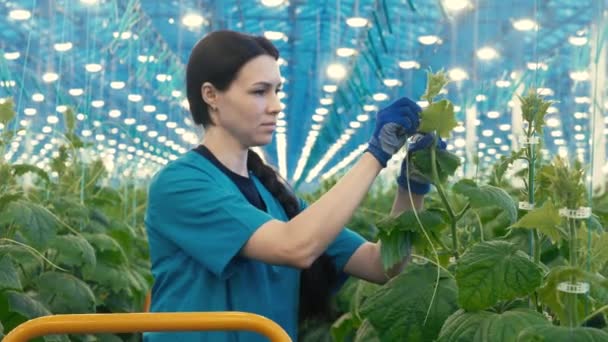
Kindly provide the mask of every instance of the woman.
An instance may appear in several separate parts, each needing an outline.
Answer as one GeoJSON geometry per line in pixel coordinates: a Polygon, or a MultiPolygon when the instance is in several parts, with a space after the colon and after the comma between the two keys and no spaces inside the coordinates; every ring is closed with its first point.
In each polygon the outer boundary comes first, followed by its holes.
{"type": "MultiPolygon", "coordinates": [[[[146,223],[155,282],[153,287],[151,312],[238,311],[257,313],[278,322],[296,341],[298,321],[322,314],[327,309],[330,296],[349,275],[381,284],[400,271],[400,266],[387,274],[382,268],[379,245],[365,240],[357,234],[343,227],[349,221],[378,174],[390,159],[417,130],[420,108],[411,100],[403,98],[378,112],[375,129],[367,150],[347,174],[328,192],[310,206],[299,200],[282,180],[249,148],[267,144],[271,141],[280,107],[278,95],[281,85],[277,50],[267,39],[229,31],[219,31],[209,34],[194,46],[187,67],[187,95],[194,123],[204,126],[205,134],[201,145],[168,165],[156,175],[150,186],[146,223]]],[[[190,332],[186,333],[145,333],[146,341],[264,341],[260,335],[246,332],[190,332]]],[[[400,189],[392,212],[398,214],[410,208],[408,190],[400,189]]],[[[422,207],[423,193],[412,195],[417,207],[422,207]]],[[[407,185],[407,173],[403,174],[401,183],[407,185]]]]}

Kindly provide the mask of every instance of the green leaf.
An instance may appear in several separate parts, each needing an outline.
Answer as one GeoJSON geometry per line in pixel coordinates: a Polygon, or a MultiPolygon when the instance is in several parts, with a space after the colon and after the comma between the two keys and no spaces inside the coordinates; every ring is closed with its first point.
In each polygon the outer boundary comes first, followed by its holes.
{"type": "Polygon", "coordinates": [[[587,204],[587,197],[586,192],[584,167],[577,160],[573,165],[569,165],[568,161],[557,156],[550,165],[546,165],[541,168],[538,175],[539,181],[539,187],[548,188],[552,193],[551,197],[558,203],[558,207],[565,207],[574,209],[587,204]]]}
{"type": "Polygon", "coordinates": [[[96,257],[94,248],[91,245],[84,237],[76,235],[63,235],[57,237],[51,244],[51,248],[55,249],[58,253],[57,256],[56,263],[68,266],[76,266],[89,265],[94,266],[96,262],[96,257]]]}
{"type": "Polygon", "coordinates": [[[6,291],[0,293],[0,321],[4,327],[4,332],[9,332],[17,326],[30,319],[31,319],[52,314],[44,306],[44,305],[31,297],[21,292],[10,290],[6,291]]]}
{"type": "Polygon", "coordinates": [[[122,195],[116,190],[109,187],[100,187],[95,190],[95,194],[92,198],[87,198],[87,201],[98,206],[102,206],[106,205],[111,206],[122,206],[122,195]]]}
{"type": "Polygon", "coordinates": [[[493,166],[493,170],[492,174],[493,178],[493,185],[497,185],[501,183],[504,175],[510,165],[517,160],[521,158],[525,153],[526,149],[521,149],[516,152],[512,152],[510,156],[501,156],[500,160],[493,166]]]}
{"type": "Polygon", "coordinates": [[[486,311],[468,312],[461,309],[448,318],[441,330],[438,342],[462,341],[473,342],[500,341],[501,342],[517,342],[519,333],[524,329],[533,326],[551,325],[542,315],[529,309],[516,309],[500,313],[486,311]]]}
{"type": "MultiPolygon", "coordinates": [[[[12,311],[8,301],[8,297],[11,290],[6,292],[0,292],[0,324],[2,324],[4,333],[8,333],[17,326],[29,319],[20,314],[12,311]]],[[[20,291],[15,293],[21,293],[20,291]]]]}
{"type": "Polygon", "coordinates": [[[107,288],[115,292],[119,292],[121,289],[125,289],[129,287],[130,283],[126,276],[126,271],[124,267],[118,267],[114,265],[106,263],[99,259],[94,267],[88,266],[83,269],[84,278],[85,280],[94,282],[107,288]]]}
{"type": "Polygon", "coordinates": [[[94,247],[96,251],[97,261],[103,261],[110,264],[119,265],[123,264],[128,261],[125,253],[123,249],[118,242],[109,235],[103,234],[97,233],[99,234],[83,234],[90,244],[94,247]]]}
{"type": "Polygon", "coordinates": [[[335,296],[336,308],[339,312],[347,312],[351,311],[352,306],[354,299],[354,295],[360,280],[354,277],[349,277],[347,280],[335,296]]]}
{"type": "Polygon", "coordinates": [[[510,231],[508,229],[512,223],[512,218],[508,212],[499,207],[487,207],[483,208],[478,208],[473,210],[478,216],[484,231],[485,239],[488,240],[503,236],[510,231]]]}
{"type": "Polygon", "coordinates": [[[381,230],[378,236],[381,242],[381,258],[384,269],[387,270],[391,268],[403,260],[409,254],[411,249],[410,232],[406,232],[394,231],[390,234],[386,234],[381,230]]]}
{"type": "MultiPolygon", "coordinates": [[[[579,251],[580,255],[578,258],[580,267],[584,267],[587,266],[587,259],[589,262],[589,270],[592,272],[597,272],[603,269],[608,261],[608,233],[599,233],[592,231],[590,236],[591,248],[580,248],[579,251]],[[580,263],[584,263],[584,265],[580,265],[580,263]]],[[[588,234],[578,234],[577,237],[579,241],[579,246],[587,246],[589,238],[588,234]]]]}
{"type": "Polygon", "coordinates": [[[331,329],[331,334],[333,341],[337,342],[344,341],[351,341],[356,331],[357,320],[350,312],[345,314],[344,314],[333,323],[331,329]]]}
{"type": "Polygon", "coordinates": [[[559,215],[558,209],[554,207],[552,201],[546,200],[542,207],[531,210],[518,221],[511,226],[512,227],[532,229],[536,229],[550,238],[553,243],[559,243],[561,240],[560,230],[556,227],[561,223],[561,218],[559,215]]]}
{"type": "Polygon", "coordinates": [[[0,123],[1,123],[6,127],[7,125],[15,116],[14,104],[12,98],[9,98],[4,100],[4,101],[0,103],[0,123]]]}
{"type": "Polygon", "coordinates": [[[462,179],[453,186],[452,191],[463,195],[469,199],[472,208],[496,207],[501,208],[507,213],[511,224],[517,220],[517,209],[515,202],[507,192],[500,188],[488,185],[484,185],[478,186],[473,180],[467,179],[462,179]]]}
{"type": "MultiPolygon", "coordinates": [[[[580,281],[585,281],[591,284],[591,288],[604,288],[608,285],[605,279],[597,275],[586,272],[576,267],[564,266],[558,266],[551,269],[547,275],[542,287],[537,290],[541,301],[551,309],[557,316],[561,322],[568,322],[569,318],[567,304],[567,298],[569,294],[558,290],[558,285],[563,282],[571,282],[573,278],[575,282],[580,281]]],[[[585,317],[584,296],[577,296],[577,303],[576,316],[579,321],[585,317]]]]}
{"type": "Polygon", "coordinates": [[[415,233],[422,234],[423,229],[428,232],[434,231],[439,232],[448,226],[440,212],[433,210],[425,210],[419,212],[407,211],[397,217],[390,217],[381,221],[376,225],[379,229],[378,237],[381,242],[381,255],[384,267],[387,269],[394,265],[403,259],[406,255],[414,237],[411,233],[415,233]]]}
{"type": "Polygon", "coordinates": [[[362,317],[369,320],[381,341],[432,341],[437,337],[441,327],[448,316],[457,310],[457,292],[455,282],[445,271],[441,270],[436,295],[432,301],[437,279],[437,269],[429,264],[425,265],[410,264],[400,275],[392,279],[365,301],[361,310],[362,317]]]}
{"type": "Polygon", "coordinates": [[[8,303],[8,307],[10,312],[18,313],[28,319],[51,315],[51,312],[40,302],[24,293],[13,291],[11,290],[4,293],[6,296],[8,303]]]}
{"type": "Polygon", "coordinates": [[[7,255],[3,255],[5,256],[0,256],[0,291],[7,289],[22,290],[22,286],[19,277],[18,273],[14,265],[12,259],[7,255]]]}
{"type": "Polygon", "coordinates": [[[357,331],[354,342],[381,342],[376,331],[372,325],[369,320],[365,320],[357,331]]]}
{"type": "Polygon", "coordinates": [[[137,272],[131,269],[126,269],[126,276],[129,281],[130,285],[131,288],[135,291],[140,293],[144,293],[148,291],[149,289],[148,283],[144,277],[137,272]]]}
{"type": "Polygon", "coordinates": [[[55,216],[47,209],[35,203],[24,200],[17,200],[9,203],[6,208],[6,214],[0,217],[0,224],[15,224],[19,226],[18,232],[22,234],[27,240],[28,244],[39,250],[44,250],[56,234],[58,222],[55,216]]]}
{"type": "Polygon", "coordinates": [[[447,75],[444,71],[440,71],[436,73],[433,73],[427,70],[427,81],[425,93],[422,96],[422,98],[427,100],[430,103],[432,103],[434,98],[440,94],[441,90],[448,84],[448,79],[447,75]]]}
{"type": "Polygon", "coordinates": [[[438,341],[439,342],[463,341],[472,342],[476,341],[475,338],[479,331],[484,321],[492,317],[492,313],[488,311],[478,311],[469,313],[461,309],[450,316],[445,322],[441,329],[438,341]]]}
{"type": "Polygon", "coordinates": [[[531,89],[527,95],[523,97],[518,96],[521,102],[522,117],[526,121],[533,127],[538,134],[542,134],[543,130],[544,122],[544,118],[547,112],[547,110],[552,103],[552,102],[544,100],[542,96],[539,95],[535,89],[531,89]]]}
{"type": "Polygon", "coordinates": [[[51,159],[50,165],[51,169],[52,170],[56,172],[60,175],[64,175],[66,173],[67,165],[67,164],[69,157],[66,145],[61,145],[63,146],[60,146],[57,152],[58,152],[58,156],[51,159]]]}
{"type": "Polygon", "coordinates": [[[0,211],[2,211],[6,206],[9,203],[22,198],[24,194],[20,193],[6,193],[0,196],[0,211]]]}
{"type": "Polygon", "coordinates": [[[0,245],[0,255],[5,256],[9,256],[12,260],[20,280],[21,285],[26,288],[30,287],[30,282],[33,280],[28,275],[35,272],[38,273],[40,269],[44,265],[44,261],[39,256],[35,254],[29,249],[23,246],[10,244],[10,245],[2,244],[4,245],[0,245]]]}
{"type": "Polygon", "coordinates": [[[95,312],[95,297],[89,286],[81,280],[67,273],[51,272],[47,272],[39,276],[37,283],[40,297],[55,314],[88,313],[95,312]]]}
{"type": "Polygon", "coordinates": [[[16,176],[20,176],[29,172],[33,173],[37,175],[46,182],[49,183],[50,181],[49,177],[46,171],[33,165],[25,164],[15,164],[11,166],[13,170],[14,175],[16,176]]]}
{"type": "MultiPolygon", "coordinates": [[[[51,312],[40,302],[30,296],[20,292],[12,291],[8,291],[0,294],[0,321],[4,327],[4,332],[8,333],[16,327],[25,322],[31,319],[51,315],[51,312]]],[[[37,342],[41,341],[50,342],[70,342],[69,338],[65,335],[46,335],[45,337],[30,340],[37,342]]]]}
{"type": "MultiPolygon", "coordinates": [[[[452,176],[461,164],[461,159],[457,155],[445,150],[436,151],[436,158],[437,170],[440,182],[443,183],[451,176],[452,176]]],[[[433,177],[432,176],[431,149],[423,149],[425,150],[418,151],[412,154],[409,161],[413,164],[413,168],[419,172],[421,176],[431,181],[433,177]]]]}
{"type": "MultiPolygon", "coordinates": [[[[0,186],[5,187],[12,185],[12,184],[14,180],[13,179],[10,165],[2,162],[0,162],[0,186]]],[[[2,141],[0,138],[0,143],[2,141]]],[[[2,145],[0,144],[0,148],[2,145]]]]}
{"type": "Polygon", "coordinates": [[[429,104],[420,114],[420,123],[418,131],[424,133],[438,132],[436,133],[443,138],[449,138],[452,130],[459,124],[455,119],[454,111],[454,107],[452,103],[445,99],[429,104]]]}
{"type": "Polygon", "coordinates": [[[526,329],[521,332],[517,341],[523,342],[549,341],[554,342],[603,342],[608,341],[608,332],[593,328],[574,327],[542,326],[534,326],[526,329]]]}
{"type": "Polygon", "coordinates": [[[66,131],[69,135],[70,134],[74,132],[76,122],[76,118],[74,112],[72,108],[68,107],[67,110],[65,110],[63,114],[64,116],[64,120],[66,131]]]}
{"type": "Polygon", "coordinates": [[[112,224],[112,229],[107,232],[123,249],[127,255],[131,255],[132,252],[136,249],[137,245],[136,236],[129,226],[125,225],[121,225],[121,222],[116,222],[112,224]]]}
{"type": "MultiPolygon", "coordinates": [[[[144,297],[140,298],[134,297],[132,292],[128,287],[119,291],[115,291],[105,292],[106,289],[100,290],[105,293],[103,297],[96,297],[99,299],[98,302],[103,303],[103,308],[102,310],[110,312],[138,312],[142,310],[144,297]]],[[[326,326],[326,333],[329,335],[330,326],[326,326]]],[[[95,292],[101,292],[98,287],[95,292]]]]}
{"type": "Polygon", "coordinates": [[[350,309],[359,320],[361,320],[360,313],[360,309],[365,301],[380,289],[380,285],[362,280],[358,280],[356,283],[355,290],[353,295],[350,309]]]}
{"type": "Polygon", "coordinates": [[[99,223],[106,227],[109,227],[111,222],[109,218],[104,213],[104,212],[96,208],[94,208],[90,210],[90,219],[99,223]]]}
{"type": "Polygon", "coordinates": [[[79,136],[77,134],[71,133],[64,133],[65,137],[75,149],[77,149],[82,148],[86,146],[79,136]]]}
{"type": "Polygon", "coordinates": [[[453,176],[456,171],[461,165],[461,158],[455,154],[446,150],[440,150],[436,152],[436,159],[438,166],[438,171],[440,178],[444,182],[449,176],[453,176]]]}
{"type": "Polygon", "coordinates": [[[102,160],[98,159],[93,162],[89,164],[86,170],[85,175],[85,184],[87,184],[87,191],[92,192],[97,185],[100,180],[106,176],[107,171],[102,160]]]}
{"type": "Polygon", "coordinates": [[[396,217],[389,217],[377,222],[377,228],[386,234],[390,234],[397,231],[406,232],[420,232],[421,230],[420,222],[425,230],[434,230],[442,226],[447,225],[441,213],[435,210],[430,209],[417,212],[411,211],[407,211],[396,217]]]}
{"type": "Polygon", "coordinates": [[[518,250],[516,246],[511,243],[503,241],[489,241],[476,244],[458,260],[456,271],[456,280],[458,284],[460,306],[467,310],[481,310],[492,306],[502,300],[510,300],[522,296],[528,295],[541,285],[542,277],[542,269],[533,263],[524,252],[518,250]]]}

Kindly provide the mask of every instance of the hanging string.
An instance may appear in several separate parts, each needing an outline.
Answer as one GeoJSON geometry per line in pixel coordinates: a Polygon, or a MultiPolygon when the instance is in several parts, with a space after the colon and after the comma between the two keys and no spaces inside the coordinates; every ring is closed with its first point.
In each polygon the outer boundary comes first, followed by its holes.
{"type": "MultiPolygon", "coordinates": [[[[62,78],[61,75],[55,82],[54,93],[55,97],[54,104],[55,110],[59,106],[60,98],[60,90],[62,78]]],[[[48,68],[52,59],[49,59],[49,64],[47,64],[47,70],[51,70],[56,73],[60,75],[63,65],[63,53],[59,53],[59,63],[57,68],[48,68]]],[[[50,28],[50,32],[54,32],[56,17],[50,6],[48,14],[51,21],[50,28]]],[[[61,43],[65,42],[65,34],[66,20],[65,15],[63,17],[61,31],[61,43]]],[[[57,129],[53,129],[51,141],[57,138],[57,129]]],[[[50,198],[50,189],[47,188],[46,199],[49,200],[50,198]]],[[[56,127],[57,123],[52,124],[56,127]]]]}
{"type": "MultiPolygon", "coordinates": [[[[25,76],[28,64],[31,42],[32,30],[28,30],[28,35],[27,39],[26,48],[23,59],[24,60],[23,65],[20,84],[19,89],[19,93],[17,101],[16,111],[14,121],[14,125],[13,129],[16,131],[18,127],[19,118],[21,111],[22,99],[25,86],[25,76]]],[[[37,8],[37,0],[32,0],[32,8],[37,8]]]]}
{"type": "Polygon", "coordinates": [[[540,57],[538,53],[538,49],[539,33],[540,28],[538,26],[539,21],[538,14],[538,0],[534,0],[533,11],[534,20],[537,25],[534,29],[535,31],[534,36],[535,34],[533,49],[533,53],[534,59],[536,63],[536,68],[534,74],[534,86],[535,92],[538,87],[538,73],[540,68],[539,65],[540,57]]]}
{"type": "MultiPolygon", "coordinates": [[[[591,63],[593,63],[595,71],[593,90],[593,94],[591,94],[591,119],[590,123],[592,142],[589,148],[590,164],[592,176],[595,168],[595,160],[594,155],[597,141],[596,140],[596,117],[598,101],[598,77],[606,77],[606,75],[598,75],[597,69],[600,59],[606,38],[605,34],[608,32],[608,23],[603,23],[605,17],[602,2],[598,0],[596,13],[597,15],[597,22],[595,40],[594,44],[595,48],[595,55],[590,55],[591,63]]],[[[587,220],[587,253],[586,268],[589,273],[591,270],[592,234],[590,229],[591,223],[591,216],[587,220]]],[[[587,188],[588,206],[593,206],[593,177],[589,177],[587,188]]],[[[587,291],[585,303],[585,316],[589,314],[589,293],[587,291]]],[[[601,125],[604,126],[602,121],[601,125]]]]}
{"type": "MultiPolygon", "coordinates": [[[[88,129],[90,127],[86,124],[91,121],[87,120],[90,116],[91,111],[92,91],[92,77],[88,71],[85,74],[85,100],[83,113],[85,116],[84,122],[88,129]]],[[[89,63],[90,59],[90,42],[89,40],[90,34],[89,30],[91,21],[90,20],[90,16],[91,10],[90,6],[87,6],[86,14],[85,29],[85,63],[89,63]]],[[[80,197],[81,203],[84,203],[84,195],[85,181],[84,176],[86,172],[86,166],[84,155],[81,155],[80,161],[81,167],[81,174],[80,197]]],[[[89,154],[82,149],[83,153],[89,154]]],[[[83,228],[81,222],[81,229],[83,228]]],[[[104,87],[99,87],[102,89],[104,87]]]]}

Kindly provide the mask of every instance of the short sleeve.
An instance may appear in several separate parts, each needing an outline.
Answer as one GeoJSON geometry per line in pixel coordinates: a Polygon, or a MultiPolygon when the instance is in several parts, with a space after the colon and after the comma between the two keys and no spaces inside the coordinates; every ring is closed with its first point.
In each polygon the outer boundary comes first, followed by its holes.
{"type": "MultiPolygon", "coordinates": [[[[349,275],[343,272],[345,266],[353,254],[360,246],[367,241],[359,234],[353,231],[348,228],[344,228],[338,235],[334,241],[329,245],[326,251],[327,255],[333,260],[335,266],[338,271],[340,280],[338,286],[339,288],[345,282],[349,275]]],[[[307,203],[299,198],[300,206],[302,210],[307,207],[307,203]]]]}
{"type": "Polygon", "coordinates": [[[148,208],[146,215],[146,226],[157,234],[170,241],[178,248],[200,263],[217,277],[224,278],[229,276],[232,262],[249,239],[260,226],[274,218],[250,204],[241,193],[224,187],[200,170],[182,170],[178,167],[163,170],[153,182],[150,187],[148,208]]]}
{"type": "Polygon", "coordinates": [[[336,267],[339,271],[343,271],[350,258],[354,253],[366,240],[362,236],[348,228],[344,228],[336,238],[329,246],[326,252],[334,261],[336,267]]]}

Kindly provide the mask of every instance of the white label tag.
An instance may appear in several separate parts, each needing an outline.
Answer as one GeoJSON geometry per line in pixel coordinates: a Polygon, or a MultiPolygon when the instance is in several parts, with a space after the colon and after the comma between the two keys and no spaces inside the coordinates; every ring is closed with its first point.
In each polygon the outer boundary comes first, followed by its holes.
{"type": "Polygon", "coordinates": [[[519,209],[524,210],[525,210],[529,211],[534,209],[535,207],[536,206],[532,203],[520,201],[519,204],[519,209]]]}
{"type": "Polygon", "coordinates": [[[557,289],[562,292],[569,293],[579,294],[583,294],[588,292],[590,287],[588,283],[583,282],[571,283],[567,282],[563,282],[558,284],[557,289]]]}
{"type": "Polygon", "coordinates": [[[563,217],[578,219],[586,219],[590,217],[592,212],[590,207],[581,207],[577,209],[573,209],[563,208],[559,209],[559,215],[563,217]]]}
{"type": "Polygon", "coordinates": [[[526,136],[520,136],[519,139],[519,141],[521,144],[528,145],[538,144],[540,142],[540,138],[538,136],[534,136],[530,138],[529,138],[526,136]]]}

